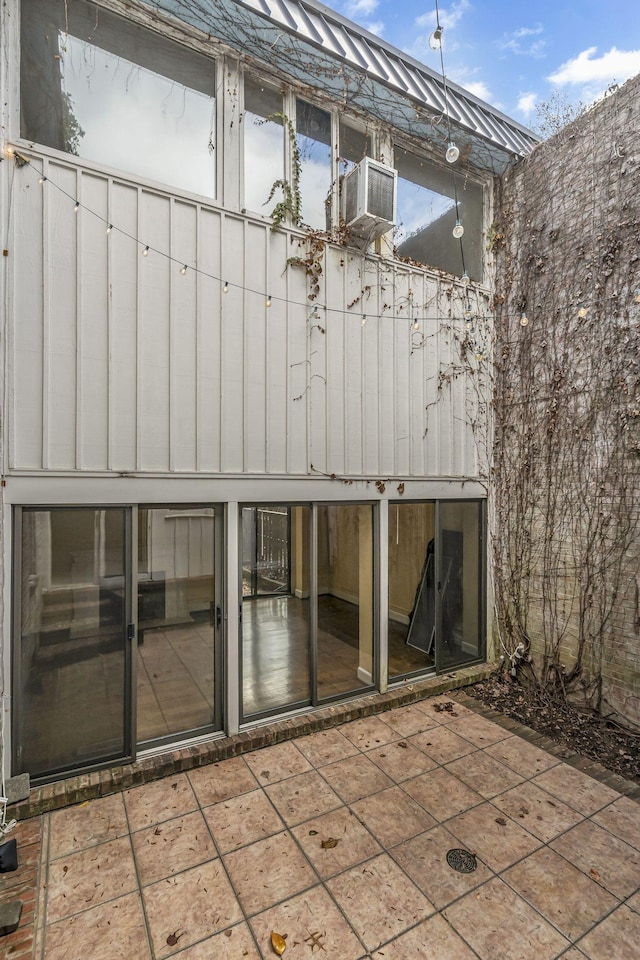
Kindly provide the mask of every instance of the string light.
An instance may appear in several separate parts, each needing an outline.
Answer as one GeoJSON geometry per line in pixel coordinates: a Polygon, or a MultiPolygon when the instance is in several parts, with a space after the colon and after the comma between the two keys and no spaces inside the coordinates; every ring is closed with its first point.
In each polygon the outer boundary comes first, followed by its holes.
{"type": "Polygon", "coordinates": [[[77,213],[80,207],[80,202],[77,200],[76,199],[74,206],[74,212],[76,212],[77,213]]]}
{"type": "Polygon", "coordinates": [[[111,233],[113,229],[113,225],[110,223],[109,223],[106,229],[106,234],[110,234],[111,233]]]}
{"type": "Polygon", "coordinates": [[[188,269],[186,263],[180,270],[180,272],[182,275],[186,275],[188,269]]]}
{"type": "Polygon", "coordinates": [[[429,46],[432,50],[436,50],[441,49],[443,28],[439,23],[436,28],[430,35],[428,40],[429,46]]]}
{"type": "Polygon", "coordinates": [[[464,232],[464,227],[460,219],[458,218],[452,232],[454,238],[459,239],[463,236],[464,232]]]}
{"type": "Polygon", "coordinates": [[[636,289],[636,290],[634,294],[634,299],[636,303],[640,303],[640,289],[636,289]]]}
{"type": "Polygon", "coordinates": [[[148,257],[149,253],[149,249],[150,249],[148,245],[146,245],[142,251],[142,256],[144,257],[148,257]]]}
{"type": "Polygon", "coordinates": [[[226,294],[229,292],[229,286],[226,280],[225,279],[224,284],[222,290],[223,293],[226,294]]]}
{"type": "Polygon", "coordinates": [[[47,181],[47,177],[45,175],[41,175],[38,179],[38,183],[41,184],[45,183],[47,181]]]}
{"type": "Polygon", "coordinates": [[[584,319],[587,315],[588,312],[586,307],[582,304],[581,304],[578,309],[577,314],[580,319],[584,319]]]}
{"type": "Polygon", "coordinates": [[[527,316],[525,312],[522,312],[520,317],[520,321],[519,321],[521,326],[525,327],[528,325],[529,321],[527,316]]]}
{"type": "Polygon", "coordinates": [[[367,319],[366,315],[363,314],[362,317],[361,321],[361,325],[364,326],[366,325],[367,319]]]}
{"type": "Polygon", "coordinates": [[[448,163],[453,164],[458,160],[460,153],[459,149],[454,142],[450,142],[448,145],[445,156],[448,163]]]}
{"type": "Polygon", "coordinates": [[[266,303],[266,307],[270,307],[272,303],[271,296],[269,293],[267,296],[266,303]]]}
{"type": "Polygon", "coordinates": [[[470,282],[470,278],[468,273],[465,269],[461,278],[461,282],[464,287],[468,286],[470,282]]]}

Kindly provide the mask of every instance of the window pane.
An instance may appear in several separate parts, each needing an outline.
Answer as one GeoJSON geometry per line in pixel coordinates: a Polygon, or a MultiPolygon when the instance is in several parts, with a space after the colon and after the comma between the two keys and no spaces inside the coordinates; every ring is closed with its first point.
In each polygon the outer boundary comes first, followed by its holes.
{"type": "Polygon", "coordinates": [[[439,666],[440,670],[480,658],[483,639],[481,613],[482,558],[481,551],[481,504],[476,501],[441,502],[440,510],[442,559],[441,564],[441,581],[442,633],[439,666]]]}
{"type": "Polygon", "coordinates": [[[275,182],[284,178],[284,130],[282,118],[273,115],[282,114],[282,97],[276,89],[246,76],[244,82],[244,204],[246,209],[268,215],[282,196],[281,191],[277,191],[267,207],[265,205],[275,182]]]}
{"type": "Polygon", "coordinates": [[[26,138],[122,170],[208,196],[215,194],[215,165],[213,155],[215,136],[215,64],[209,59],[80,0],[23,0],[21,80],[22,110],[21,134],[26,138]]]}
{"type": "Polygon", "coordinates": [[[435,507],[433,503],[403,503],[389,505],[389,621],[388,625],[389,677],[394,678],[434,668],[435,662],[435,507]]]}
{"type": "Polygon", "coordinates": [[[301,215],[303,222],[315,229],[325,229],[330,225],[331,161],[331,118],[330,114],[302,100],[296,100],[296,137],[301,165],[300,183],[301,215]]]}
{"type": "Polygon", "coordinates": [[[318,507],[317,556],[318,598],[317,655],[317,692],[320,699],[346,694],[371,685],[373,681],[373,639],[374,635],[373,604],[373,536],[372,507],[367,505],[324,505],[318,507]]]}
{"type": "Polygon", "coordinates": [[[371,137],[366,133],[358,130],[341,120],[339,124],[339,174],[344,175],[365,157],[371,156],[371,137]]]}
{"type": "Polygon", "coordinates": [[[466,268],[471,278],[482,280],[482,230],[483,192],[481,186],[458,176],[454,186],[454,172],[440,167],[405,150],[395,148],[395,165],[398,170],[398,219],[394,237],[398,254],[457,275],[462,275],[463,271],[460,241],[451,235],[456,223],[455,194],[457,188],[459,216],[464,226],[463,248],[466,268]]]}

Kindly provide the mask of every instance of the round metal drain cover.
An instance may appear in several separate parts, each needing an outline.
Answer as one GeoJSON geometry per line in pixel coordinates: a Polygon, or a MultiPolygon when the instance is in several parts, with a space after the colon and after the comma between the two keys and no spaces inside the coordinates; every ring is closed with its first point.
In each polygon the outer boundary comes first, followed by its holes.
{"type": "Polygon", "coordinates": [[[477,866],[477,861],[475,855],[466,850],[461,848],[452,848],[447,852],[446,857],[449,866],[458,872],[465,874],[473,873],[477,866]]]}

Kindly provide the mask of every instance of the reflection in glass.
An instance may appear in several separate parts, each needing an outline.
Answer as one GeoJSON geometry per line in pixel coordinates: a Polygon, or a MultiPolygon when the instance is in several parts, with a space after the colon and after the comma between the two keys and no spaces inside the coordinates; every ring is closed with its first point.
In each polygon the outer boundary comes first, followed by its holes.
{"type": "Polygon", "coordinates": [[[389,678],[393,679],[434,668],[435,661],[435,505],[431,503],[394,503],[389,505],[389,526],[388,549],[389,558],[388,585],[389,594],[388,653],[389,678]]]}
{"type": "MultiPolygon", "coordinates": [[[[441,168],[427,159],[422,159],[403,149],[395,148],[395,165],[398,171],[398,185],[397,190],[398,218],[394,238],[398,254],[457,275],[463,274],[460,241],[454,238],[452,232],[456,224],[454,173],[449,169],[441,168]]],[[[483,191],[480,185],[458,177],[457,186],[459,216],[464,226],[464,248],[465,266],[472,279],[482,280],[483,191]]]]}
{"type": "Polygon", "coordinates": [[[214,721],[214,640],[215,597],[214,580],[214,530],[215,516],[213,508],[149,508],[138,511],[138,552],[137,736],[138,743],[212,727],[214,721]]]}
{"type": "Polygon", "coordinates": [[[373,609],[373,526],[371,505],[323,505],[318,507],[317,560],[318,591],[317,670],[318,698],[323,699],[355,691],[373,684],[373,640],[374,632],[373,609]]]}
{"type": "Polygon", "coordinates": [[[325,229],[330,226],[331,160],[331,114],[305,101],[298,99],[296,103],[296,139],[301,165],[300,181],[301,215],[303,222],[314,229],[325,229]]]}
{"type": "Polygon", "coordinates": [[[211,197],[215,195],[215,67],[213,61],[101,9],[98,17],[95,6],[78,0],[23,0],[21,80],[22,105],[21,134],[26,138],[119,169],[211,197]]]}
{"type": "Polygon", "coordinates": [[[125,510],[116,508],[100,510],[90,509],[26,510],[22,511],[21,626],[19,654],[20,677],[18,727],[14,732],[18,747],[17,772],[27,771],[34,777],[123,756],[127,751],[127,655],[125,585],[125,510]]]}
{"type": "MultiPolygon", "coordinates": [[[[244,111],[243,124],[244,146],[244,205],[247,210],[269,214],[272,208],[265,207],[275,182],[284,179],[284,130],[282,118],[282,96],[276,89],[245,75],[244,84],[244,111]]],[[[282,198],[279,189],[272,198],[272,207],[282,198]]]]}
{"type": "Polygon", "coordinates": [[[242,713],[244,718],[310,702],[310,508],[306,506],[268,505],[242,508],[243,556],[242,648],[242,713]]]}
{"type": "Polygon", "coordinates": [[[371,139],[368,134],[350,125],[341,119],[339,123],[339,174],[344,175],[365,157],[371,157],[371,139]]]}
{"type": "Polygon", "coordinates": [[[480,658],[482,641],[481,598],[482,569],[481,554],[481,503],[477,501],[451,501],[441,503],[440,514],[442,555],[441,572],[442,637],[439,653],[439,668],[444,669],[480,658]]]}

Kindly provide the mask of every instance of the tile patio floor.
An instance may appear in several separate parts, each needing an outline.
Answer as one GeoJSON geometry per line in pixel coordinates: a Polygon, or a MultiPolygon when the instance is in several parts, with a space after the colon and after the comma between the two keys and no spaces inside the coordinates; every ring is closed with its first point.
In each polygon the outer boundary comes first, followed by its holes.
{"type": "Polygon", "coordinates": [[[287,936],[285,959],[360,960],[546,960],[550,958],[613,960],[640,958],[640,805],[459,704],[454,694],[424,701],[198,769],[44,816],[37,960],[157,960],[258,960],[275,956],[269,943],[271,930],[287,936]],[[444,856],[453,847],[463,847],[477,854],[477,870],[468,876],[452,871],[444,856]]]}

